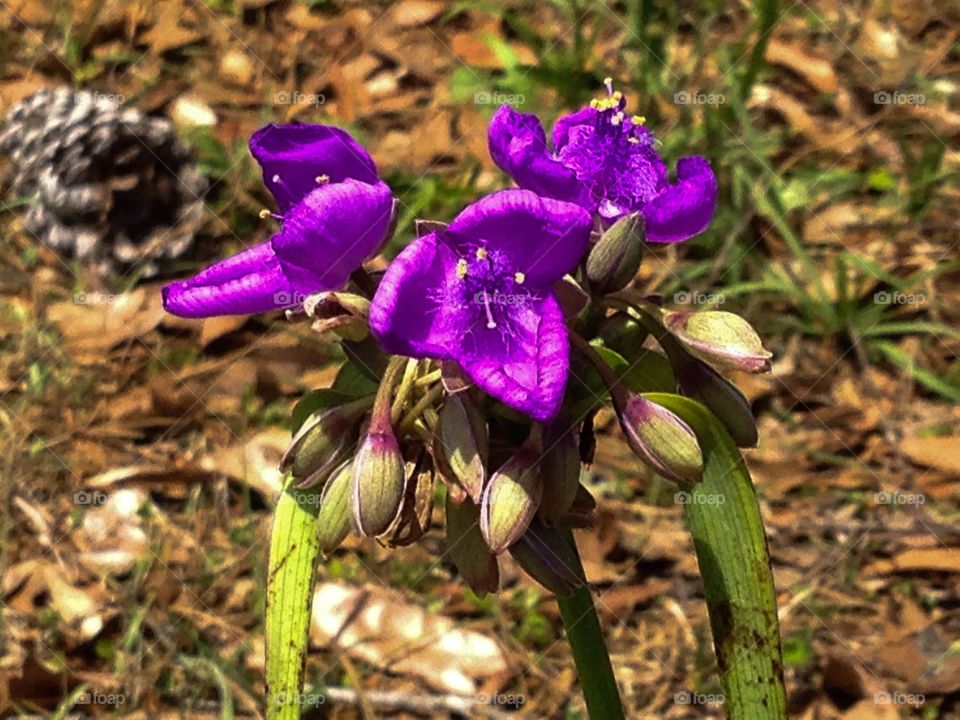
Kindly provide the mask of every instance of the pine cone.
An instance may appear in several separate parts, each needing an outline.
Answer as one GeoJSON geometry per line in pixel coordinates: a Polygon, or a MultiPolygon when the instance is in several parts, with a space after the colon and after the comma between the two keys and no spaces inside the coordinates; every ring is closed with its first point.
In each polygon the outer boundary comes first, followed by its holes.
{"type": "Polygon", "coordinates": [[[94,263],[101,274],[135,271],[142,276],[153,276],[189,249],[203,217],[202,195],[207,184],[198,167],[192,163],[187,149],[176,137],[171,123],[167,118],[149,117],[135,109],[122,109],[108,96],[61,88],[40,90],[13,108],[0,127],[0,151],[11,158],[15,170],[10,190],[19,195],[35,195],[25,219],[25,228],[43,243],[65,255],[94,263]]]}

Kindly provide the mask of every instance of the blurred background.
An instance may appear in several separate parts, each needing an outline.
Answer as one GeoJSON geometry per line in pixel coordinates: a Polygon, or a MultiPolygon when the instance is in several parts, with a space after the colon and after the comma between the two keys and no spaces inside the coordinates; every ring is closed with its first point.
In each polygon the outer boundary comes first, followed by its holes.
{"type": "MultiPolygon", "coordinates": [[[[599,95],[608,75],[657,134],[669,165],[682,154],[707,154],[721,180],[718,213],[710,230],[683,245],[649,252],[634,285],[673,306],[731,309],[751,319],[776,357],[771,375],[738,377],[759,418],[761,446],[745,454],[760,494],[777,584],[791,715],[798,718],[960,718],[960,517],[958,181],[960,121],[960,3],[812,0],[353,2],[349,0],[1,0],[0,5],[0,112],[26,101],[0,131],[0,229],[0,715],[255,718],[262,712],[264,580],[277,461],[289,440],[289,411],[302,392],[331,382],[339,357],[326,339],[277,315],[184,322],[161,312],[158,279],[191,273],[208,261],[269,237],[276,225],[258,214],[272,205],[245,146],[250,133],[265,122],[329,122],[349,128],[369,149],[401,201],[397,239],[407,241],[415,218],[448,219],[473,198],[507,183],[487,155],[485,124],[503,102],[551,120],[599,95]],[[123,229],[156,221],[112,212],[80,233],[68,221],[73,204],[106,198],[133,214],[147,206],[164,208],[150,247],[130,248],[123,229]],[[117,117],[141,124],[137,143],[121,136],[117,117]]],[[[585,718],[553,598],[505,560],[501,594],[477,598],[457,579],[436,532],[419,545],[391,552],[355,537],[320,566],[305,697],[312,717],[585,718]]],[[[723,717],[722,701],[696,562],[673,486],[638,469],[609,415],[600,415],[602,434],[588,484],[599,501],[599,526],[578,535],[626,702],[632,718],[723,717]]]]}

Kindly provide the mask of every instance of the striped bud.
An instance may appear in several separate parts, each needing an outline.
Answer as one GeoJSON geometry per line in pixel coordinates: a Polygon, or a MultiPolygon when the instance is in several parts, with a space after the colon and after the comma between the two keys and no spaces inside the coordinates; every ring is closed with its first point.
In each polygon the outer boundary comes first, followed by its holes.
{"type": "Polygon", "coordinates": [[[352,479],[352,512],[356,529],[361,534],[367,536],[379,535],[388,529],[398,514],[404,497],[405,481],[405,466],[398,442],[388,420],[378,422],[375,417],[354,459],[352,479]]]}
{"type": "Polygon", "coordinates": [[[303,424],[293,438],[280,463],[281,471],[291,473],[298,487],[314,486],[325,481],[333,470],[348,457],[354,446],[360,421],[371,405],[370,399],[362,399],[339,406],[320,410],[312,414],[303,424]]]}
{"type": "Polygon", "coordinates": [[[753,373],[769,371],[772,354],[763,347],[761,339],[749,323],[738,315],[723,311],[704,311],[700,312],[678,311],[664,311],[663,316],[664,327],[692,354],[709,364],[753,373]]]}
{"type": "Polygon", "coordinates": [[[643,217],[639,212],[623,217],[606,230],[590,251],[586,263],[586,273],[595,294],[604,295],[621,290],[633,280],[642,262],[645,237],[645,230],[643,217]]]}
{"type": "Polygon", "coordinates": [[[339,546],[349,533],[351,526],[350,493],[352,474],[352,461],[347,461],[334,472],[323,490],[319,500],[319,507],[316,524],[320,547],[325,554],[329,554],[339,546]]]}
{"type": "Polygon", "coordinates": [[[479,503],[485,477],[485,469],[488,445],[487,427],[482,413],[467,393],[448,396],[440,411],[435,440],[435,456],[444,475],[464,488],[474,503],[479,503]]]}
{"type": "Polygon", "coordinates": [[[700,481],[703,473],[703,459],[701,450],[695,434],[683,420],[667,409],[636,394],[628,393],[626,402],[618,411],[618,417],[623,431],[632,450],[657,473],[684,486],[688,486],[700,481]]]}
{"type": "Polygon", "coordinates": [[[531,446],[524,445],[491,477],[484,490],[481,501],[480,529],[490,549],[497,554],[504,551],[525,532],[541,500],[543,487],[537,463],[538,455],[531,446]]]}

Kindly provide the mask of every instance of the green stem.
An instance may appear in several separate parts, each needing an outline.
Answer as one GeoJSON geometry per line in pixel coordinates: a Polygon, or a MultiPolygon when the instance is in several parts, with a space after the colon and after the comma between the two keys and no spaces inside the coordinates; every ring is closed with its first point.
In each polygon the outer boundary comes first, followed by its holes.
{"type": "MultiPolygon", "coordinates": [[[[582,691],[591,720],[623,720],[625,716],[601,626],[588,586],[583,585],[568,596],[556,596],[567,637],[577,669],[582,691]]],[[[572,569],[582,576],[583,570],[572,534],[566,530],[567,539],[578,567],[572,569]]]]}

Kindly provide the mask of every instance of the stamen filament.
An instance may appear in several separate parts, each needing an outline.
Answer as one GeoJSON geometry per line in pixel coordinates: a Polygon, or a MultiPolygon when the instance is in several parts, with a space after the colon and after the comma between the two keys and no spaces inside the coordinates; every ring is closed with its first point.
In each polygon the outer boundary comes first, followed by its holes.
{"type": "Polygon", "coordinates": [[[485,310],[487,317],[487,329],[493,329],[497,327],[497,324],[493,317],[489,301],[489,298],[487,290],[483,290],[483,299],[485,310]]]}

